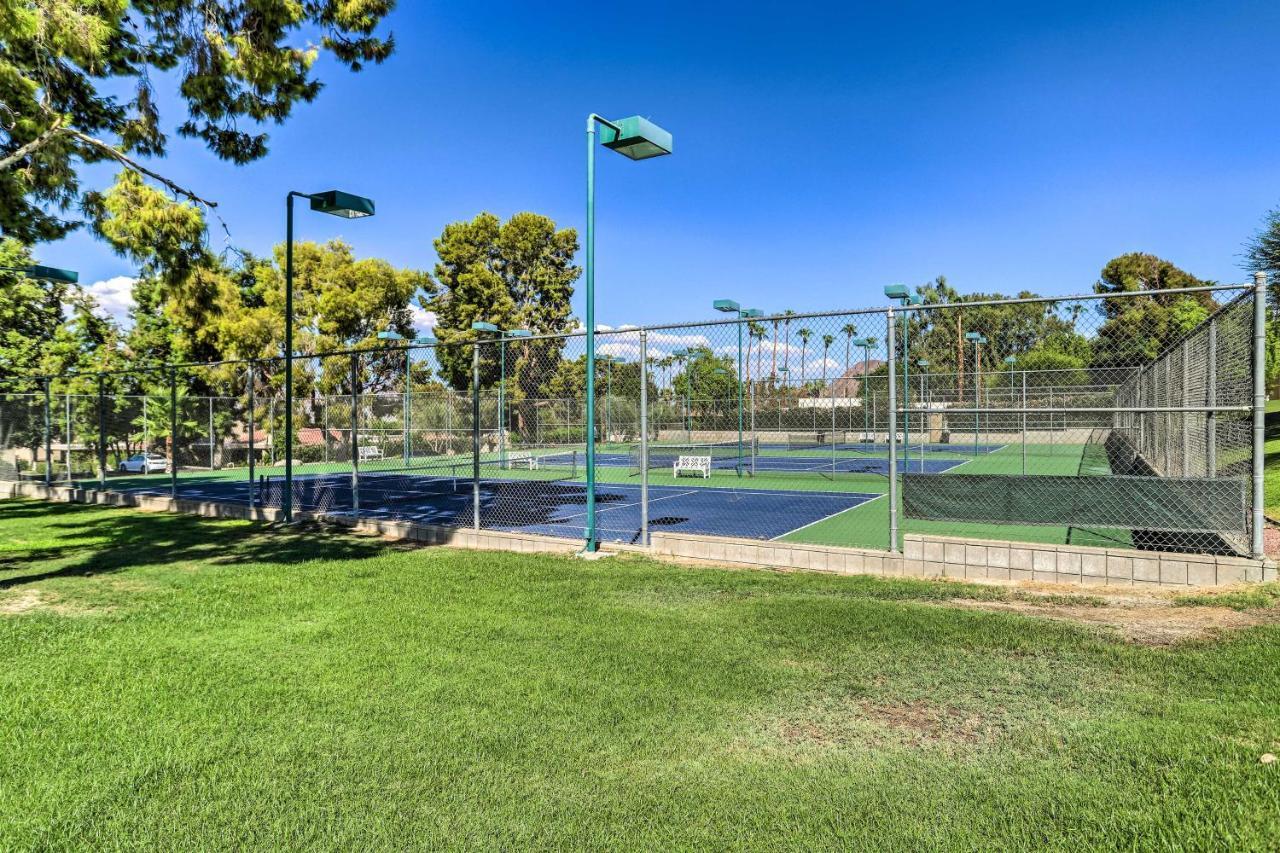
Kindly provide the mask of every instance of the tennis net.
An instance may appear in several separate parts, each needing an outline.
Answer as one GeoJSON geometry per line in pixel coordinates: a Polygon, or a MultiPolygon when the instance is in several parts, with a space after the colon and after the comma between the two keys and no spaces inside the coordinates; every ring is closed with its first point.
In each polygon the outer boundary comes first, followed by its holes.
{"type": "MultiPolygon", "coordinates": [[[[725,442],[706,443],[648,444],[648,469],[655,469],[671,466],[682,456],[710,457],[712,468],[735,468],[740,457],[744,466],[749,469],[753,457],[756,451],[756,443],[753,437],[745,436],[741,444],[736,440],[725,442]]],[[[629,467],[632,474],[638,474],[641,470],[642,447],[638,444],[633,444],[629,450],[629,467]]]]}

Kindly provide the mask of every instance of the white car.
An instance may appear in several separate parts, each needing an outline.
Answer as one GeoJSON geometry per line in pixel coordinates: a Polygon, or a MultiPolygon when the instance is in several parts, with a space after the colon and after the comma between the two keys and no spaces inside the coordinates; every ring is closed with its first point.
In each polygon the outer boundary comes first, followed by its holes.
{"type": "Polygon", "coordinates": [[[168,469],[168,459],[163,455],[148,453],[138,453],[119,463],[119,472],[124,473],[139,473],[143,474],[158,473],[165,473],[168,469]]]}

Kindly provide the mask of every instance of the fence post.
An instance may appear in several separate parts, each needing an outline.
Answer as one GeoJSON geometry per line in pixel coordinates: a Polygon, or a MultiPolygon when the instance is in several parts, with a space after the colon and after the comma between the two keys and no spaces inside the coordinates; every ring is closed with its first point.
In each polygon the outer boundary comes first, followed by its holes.
{"type": "Polygon", "coordinates": [[[1252,521],[1251,554],[1256,558],[1262,558],[1264,554],[1263,532],[1264,526],[1264,485],[1265,421],[1266,395],[1265,379],[1266,345],[1265,338],[1267,273],[1255,272],[1254,281],[1253,364],[1253,451],[1252,456],[1253,468],[1252,521]]]}
{"type": "Polygon", "coordinates": [[[98,376],[98,441],[99,491],[106,491],[106,427],[105,410],[106,406],[105,395],[105,377],[101,372],[98,376]]]}
{"type": "Polygon", "coordinates": [[[351,409],[349,420],[351,433],[350,438],[351,468],[352,508],[353,516],[358,518],[360,506],[359,501],[359,452],[360,446],[358,437],[359,415],[359,354],[354,352],[350,355],[351,409]]]}
{"type": "Polygon", "coordinates": [[[44,378],[44,412],[43,435],[45,455],[45,484],[47,488],[52,485],[51,424],[51,380],[48,376],[44,378]]]}
{"type": "Polygon", "coordinates": [[[73,435],[72,410],[72,395],[69,389],[64,393],[64,418],[65,428],[64,440],[66,461],[67,484],[73,485],[74,475],[72,453],[73,435]]]}
{"type": "Polygon", "coordinates": [[[649,535],[648,492],[649,479],[648,466],[649,439],[648,418],[648,395],[647,391],[648,375],[647,348],[647,332],[642,329],[639,333],[640,343],[640,466],[641,488],[640,510],[641,516],[640,543],[643,547],[649,547],[650,542],[649,535]]]}
{"type": "Polygon", "coordinates": [[[177,500],[178,445],[178,435],[179,423],[177,403],[177,379],[176,368],[171,367],[169,372],[170,376],[170,438],[169,442],[170,456],[170,470],[171,500],[177,500]]]}
{"type": "Polygon", "coordinates": [[[208,400],[207,413],[208,438],[209,446],[209,469],[211,473],[214,470],[215,466],[214,441],[213,408],[213,402],[214,398],[211,390],[208,400]]]}
{"type": "MultiPolygon", "coordinates": [[[[1208,332],[1207,385],[1207,406],[1212,407],[1217,405],[1216,359],[1217,343],[1217,319],[1213,316],[1209,322],[1208,332]]],[[[1206,476],[1212,478],[1217,476],[1216,449],[1217,438],[1216,431],[1216,412],[1211,408],[1207,415],[1206,434],[1206,476]]]]}
{"type": "Polygon", "coordinates": [[[254,381],[254,363],[250,361],[247,371],[247,392],[248,410],[247,417],[248,439],[248,455],[247,464],[248,472],[249,506],[251,510],[255,508],[256,502],[255,475],[255,411],[256,405],[254,381]]]}
{"type": "Polygon", "coordinates": [[[1022,447],[1022,475],[1026,477],[1027,471],[1027,383],[1026,370],[1023,369],[1021,379],[1021,408],[1023,409],[1021,417],[1022,447]]]}
{"type": "Polygon", "coordinates": [[[472,344],[472,446],[472,458],[473,480],[472,485],[473,507],[473,528],[478,531],[481,526],[480,499],[480,458],[481,448],[480,429],[481,411],[480,400],[479,339],[472,344]]]}
{"type": "Polygon", "coordinates": [[[886,312],[887,323],[888,383],[887,415],[889,422],[888,426],[889,508],[889,551],[896,554],[898,550],[898,509],[897,423],[896,378],[895,362],[896,342],[893,311],[890,307],[886,312]]]}

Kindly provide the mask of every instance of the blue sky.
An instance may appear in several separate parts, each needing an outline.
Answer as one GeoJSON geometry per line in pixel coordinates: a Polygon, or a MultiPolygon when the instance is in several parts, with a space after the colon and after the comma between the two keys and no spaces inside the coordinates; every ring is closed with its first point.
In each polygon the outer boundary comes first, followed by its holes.
{"type": "MultiPolygon", "coordinates": [[[[272,133],[270,156],[239,169],[176,137],[163,171],[218,202],[236,243],[262,253],[282,238],[285,191],[340,188],[375,197],[379,215],[357,223],[303,213],[299,238],[347,238],[359,253],[430,269],[433,240],[444,224],[488,210],[503,216],[529,209],[581,230],[584,216],[584,121],[587,113],[648,116],[675,134],[676,155],[636,164],[603,150],[598,163],[598,321],[614,325],[711,317],[710,300],[726,296],[770,312],[876,305],[887,282],[920,283],[942,273],[962,291],[1068,293],[1088,290],[1105,260],[1125,251],[1152,251],[1205,278],[1242,281],[1239,252],[1265,211],[1280,204],[1277,112],[1273,106],[1280,10],[1274,3],[1197,2],[737,4],[402,3],[389,22],[399,49],[386,64],[355,75],[320,61],[326,91],[272,133]]],[[[83,234],[39,249],[45,262],[79,269],[86,284],[134,274],[130,264],[83,234]]],[[[165,99],[169,127],[180,120],[176,101],[165,99]]]]}

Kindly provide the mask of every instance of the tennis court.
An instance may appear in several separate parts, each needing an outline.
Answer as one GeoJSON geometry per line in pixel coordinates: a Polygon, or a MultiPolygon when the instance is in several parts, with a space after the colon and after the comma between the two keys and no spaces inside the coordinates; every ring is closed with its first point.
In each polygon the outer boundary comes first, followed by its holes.
{"type": "MultiPolygon", "coordinates": [[[[759,538],[775,540],[867,503],[884,495],[852,492],[829,493],[767,489],[729,489],[703,486],[651,485],[648,490],[650,529],[707,535],[736,536],[748,528],[759,538]]],[[[293,502],[298,509],[339,517],[350,516],[396,519],[449,527],[470,526],[474,518],[472,482],[459,465],[457,476],[417,476],[400,472],[361,473],[357,493],[350,474],[302,474],[294,477],[293,502]]],[[[481,526],[488,529],[576,538],[585,532],[586,483],[515,478],[482,480],[479,487],[481,526]]],[[[596,486],[598,534],[606,541],[639,542],[642,510],[641,487],[638,483],[609,483],[596,486]]],[[[279,474],[259,481],[251,490],[246,480],[210,478],[184,483],[180,494],[188,498],[249,505],[251,492],[257,506],[280,506],[283,481],[279,474]]],[[[118,489],[135,494],[168,496],[168,481],[155,480],[118,489]]]]}

